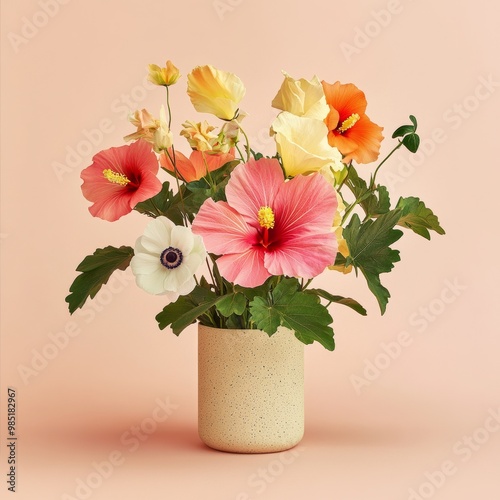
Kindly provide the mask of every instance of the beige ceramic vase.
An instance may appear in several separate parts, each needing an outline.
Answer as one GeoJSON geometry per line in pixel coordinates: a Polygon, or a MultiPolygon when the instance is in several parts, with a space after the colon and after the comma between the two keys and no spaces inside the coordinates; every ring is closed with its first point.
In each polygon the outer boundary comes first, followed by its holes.
{"type": "Polygon", "coordinates": [[[199,412],[199,436],[211,448],[234,453],[262,453],[283,451],[293,447],[302,440],[304,429],[304,346],[289,329],[281,328],[271,337],[261,330],[240,330],[218,329],[199,325],[198,338],[199,412]]]}

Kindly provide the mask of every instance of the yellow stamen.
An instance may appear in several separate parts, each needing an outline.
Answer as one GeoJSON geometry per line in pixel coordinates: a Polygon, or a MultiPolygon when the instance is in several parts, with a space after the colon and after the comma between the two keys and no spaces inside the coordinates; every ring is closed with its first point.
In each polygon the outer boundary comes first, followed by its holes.
{"type": "Polygon", "coordinates": [[[109,182],[125,186],[131,182],[125,175],[114,171],[110,169],[106,169],[102,171],[104,176],[109,182]]]}
{"type": "Polygon", "coordinates": [[[343,133],[354,126],[360,118],[359,114],[355,113],[342,122],[341,126],[337,128],[338,133],[343,133]]]}
{"type": "Polygon", "coordinates": [[[260,208],[257,215],[258,217],[258,221],[261,227],[268,229],[274,228],[275,220],[274,214],[272,209],[268,205],[260,208]]]}

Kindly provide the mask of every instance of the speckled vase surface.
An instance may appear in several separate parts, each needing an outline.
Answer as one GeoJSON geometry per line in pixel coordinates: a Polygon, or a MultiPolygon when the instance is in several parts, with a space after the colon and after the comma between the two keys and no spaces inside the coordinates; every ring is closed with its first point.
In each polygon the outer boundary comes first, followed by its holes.
{"type": "Polygon", "coordinates": [[[218,329],[200,325],[198,329],[199,423],[199,436],[208,447],[223,451],[239,453],[263,453],[283,451],[293,447],[302,440],[304,429],[304,346],[291,331],[282,327],[271,337],[261,330],[240,330],[218,329]]]}

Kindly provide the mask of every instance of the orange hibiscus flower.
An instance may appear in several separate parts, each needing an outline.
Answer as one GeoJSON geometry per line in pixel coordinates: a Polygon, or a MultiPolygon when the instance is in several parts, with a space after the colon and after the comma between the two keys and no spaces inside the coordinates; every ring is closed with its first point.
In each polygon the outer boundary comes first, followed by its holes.
{"type": "Polygon", "coordinates": [[[338,82],[330,84],[323,81],[322,84],[330,111],[325,120],[329,131],[328,140],[330,145],[338,148],[344,156],[343,162],[348,163],[353,160],[359,163],[369,163],[374,161],[379,157],[380,145],[383,138],[382,132],[383,128],[372,122],[365,113],[367,102],[364,93],[353,84],[342,84],[338,82]]]}
{"type": "MultiPolygon", "coordinates": [[[[178,151],[175,152],[176,162],[176,168],[175,168],[170,159],[165,153],[160,156],[160,162],[163,168],[174,174],[176,169],[180,175],[181,179],[186,182],[192,182],[200,179],[207,175],[207,173],[219,169],[227,163],[235,159],[233,148],[227,153],[222,153],[214,154],[203,151],[193,150],[189,158],[178,151]]],[[[169,149],[170,156],[173,156],[172,149],[169,149]]]]}

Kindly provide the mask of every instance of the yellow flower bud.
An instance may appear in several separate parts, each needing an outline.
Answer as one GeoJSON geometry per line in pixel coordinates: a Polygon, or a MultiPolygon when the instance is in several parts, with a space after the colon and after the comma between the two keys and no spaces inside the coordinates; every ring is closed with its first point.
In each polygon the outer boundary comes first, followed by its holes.
{"type": "Polygon", "coordinates": [[[169,86],[175,84],[180,77],[180,74],[178,68],[174,66],[172,62],[169,59],[166,63],[166,67],[161,67],[155,64],[150,64],[148,67],[149,71],[148,80],[157,85],[164,86],[169,86]]]}

